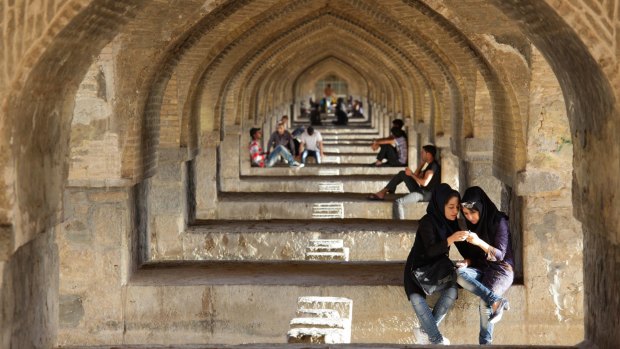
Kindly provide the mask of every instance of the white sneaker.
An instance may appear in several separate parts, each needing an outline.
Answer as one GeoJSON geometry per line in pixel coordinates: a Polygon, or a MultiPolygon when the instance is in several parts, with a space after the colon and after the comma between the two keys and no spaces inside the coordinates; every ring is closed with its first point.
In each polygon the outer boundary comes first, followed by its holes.
{"type": "Polygon", "coordinates": [[[443,339],[444,340],[440,343],[438,344],[443,345],[450,345],[450,342],[448,338],[444,336],[443,339]]]}
{"type": "Polygon", "coordinates": [[[304,164],[302,163],[300,163],[296,161],[295,161],[291,164],[289,164],[289,167],[294,168],[300,168],[304,167],[304,164]]]}

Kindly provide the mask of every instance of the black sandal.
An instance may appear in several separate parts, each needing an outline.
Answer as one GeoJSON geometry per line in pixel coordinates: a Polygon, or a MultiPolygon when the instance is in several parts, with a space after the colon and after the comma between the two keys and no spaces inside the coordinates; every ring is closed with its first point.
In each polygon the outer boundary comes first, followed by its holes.
{"type": "Polygon", "coordinates": [[[380,197],[375,194],[370,194],[372,195],[369,195],[367,199],[373,201],[383,201],[386,199],[380,197]]]}

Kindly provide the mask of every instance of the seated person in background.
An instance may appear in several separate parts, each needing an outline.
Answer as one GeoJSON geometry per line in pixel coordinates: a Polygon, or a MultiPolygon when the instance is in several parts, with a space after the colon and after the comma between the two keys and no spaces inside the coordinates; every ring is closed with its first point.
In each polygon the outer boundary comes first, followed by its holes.
{"type": "Polygon", "coordinates": [[[403,128],[404,127],[404,123],[403,120],[399,119],[394,119],[392,122],[392,127],[396,127],[402,130],[403,130],[405,138],[407,138],[407,134],[403,128]]]}
{"type": "Polygon", "coordinates": [[[286,124],[281,121],[277,126],[276,130],[271,135],[267,143],[267,150],[268,152],[280,145],[281,145],[288,149],[290,153],[294,156],[296,155],[296,148],[294,143],[293,138],[289,131],[286,130],[286,124]]]}
{"type": "Polygon", "coordinates": [[[319,104],[314,102],[310,98],[310,121],[311,125],[322,125],[321,118],[321,114],[319,108],[319,104]]]}
{"type": "Polygon", "coordinates": [[[404,133],[400,128],[393,127],[390,131],[390,136],[382,139],[374,140],[371,146],[372,150],[380,149],[377,159],[373,166],[406,166],[408,158],[408,149],[407,140],[404,133]]]}
{"type": "Polygon", "coordinates": [[[355,100],[353,103],[352,110],[352,117],[355,118],[362,118],[364,117],[363,112],[362,104],[359,100],[355,100]]]}
{"type": "Polygon", "coordinates": [[[288,130],[289,124],[289,119],[288,115],[283,115],[281,118],[280,123],[284,124],[285,128],[285,130],[288,130]]]}
{"type": "Polygon", "coordinates": [[[421,163],[413,173],[409,168],[400,172],[389,181],[385,188],[376,193],[369,196],[368,200],[384,200],[386,193],[394,193],[398,185],[404,181],[410,193],[394,201],[394,214],[397,219],[404,219],[404,204],[422,201],[429,201],[432,190],[440,183],[441,179],[440,166],[435,159],[436,155],[436,147],[432,145],[424,145],[420,155],[421,163]]]}
{"type": "Polygon", "coordinates": [[[291,134],[292,135],[295,146],[296,160],[297,158],[298,162],[301,157],[301,153],[300,149],[301,139],[300,141],[301,136],[305,131],[304,127],[302,126],[298,126],[300,127],[295,128],[291,134]]]}
{"type": "Polygon", "coordinates": [[[305,165],[296,162],[290,152],[282,145],[278,145],[272,152],[267,155],[263,151],[259,141],[262,137],[262,132],[260,128],[252,128],[250,131],[250,135],[252,139],[249,145],[250,158],[252,166],[263,167],[271,167],[276,163],[279,156],[285,157],[283,158],[288,161],[289,167],[296,168],[300,168],[305,165]]]}
{"type": "Polygon", "coordinates": [[[348,123],[348,117],[345,109],[346,109],[345,105],[344,100],[341,96],[337,101],[336,109],[335,113],[336,119],[333,123],[333,124],[338,125],[347,125],[348,123]]]}
{"type": "Polygon", "coordinates": [[[315,131],[313,127],[309,126],[305,132],[301,136],[300,147],[300,151],[302,155],[302,163],[305,164],[308,156],[314,156],[317,164],[321,164],[321,159],[324,158],[323,146],[321,134],[317,131],[315,131]]]}

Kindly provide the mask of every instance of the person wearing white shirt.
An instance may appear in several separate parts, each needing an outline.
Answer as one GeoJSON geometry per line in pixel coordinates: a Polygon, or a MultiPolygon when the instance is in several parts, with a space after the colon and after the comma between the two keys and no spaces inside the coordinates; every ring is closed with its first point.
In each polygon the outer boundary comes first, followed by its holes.
{"type": "Polygon", "coordinates": [[[308,156],[315,156],[317,164],[321,164],[321,159],[324,158],[323,145],[322,138],[320,132],[313,130],[315,129],[311,126],[306,129],[306,131],[301,135],[300,144],[300,152],[302,155],[302,163],[305,164],[308,156]]]}

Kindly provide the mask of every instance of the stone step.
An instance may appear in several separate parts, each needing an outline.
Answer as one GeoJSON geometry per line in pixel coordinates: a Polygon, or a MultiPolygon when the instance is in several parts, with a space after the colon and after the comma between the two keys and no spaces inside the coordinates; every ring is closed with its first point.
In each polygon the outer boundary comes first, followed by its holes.
{"type": "Polygon", "coordinates": [[[349,251],[350,250],[346,249],[342,252],[306,252],[305,256],[305,260],[310,261],[349,261],[349,251]]]}
{"type": "Polygon", "coordinates": [[[370,140],[350,139],[336,139],[329,137],[331,138],[324,139],[323,143],[326,147],[327,145],[332,146],[340,146],[344,145],[353,146],[366,147],[370,149],[370,145],[371,141],[370,140]]]}
{"type": "Polygon", "coordinates": [[[343,245],[349,248],[349,261],[400,261],[405,260],[411,248],[417,227],[417,221],[373,220],[356,220],[270,220],[260,221],[254,220],[232,221],[198,221],[179,236],[173,232],[168,239],[160,233],[152,242],[151,258],[166,260],[241,260],[250,261],[305,260],[306,252],[313,239],[339,239],[343,241],[343,245]]]}
{"type": "Polygon", "coordinates": [[[356,135],[377,135],[380,133],[376,129],[369,127],[363,128],[365,127],[349,127],[335,126],[326,125],[322,126],[314,126],[315,130],[317,130],[323,135],[345,135],[349,134],[356,135]]]}
{"type": "Polygon", "coordinates": [[[344,329],[345,324],[342,318],[330,318],[308,317],[309,318],[301,317],[293,318],[290,322],[291,329],[296,328],[321,328],[340,329],[344,329]]]}
{"type": "Polygon", "coordinates": [[[344,247],[337,248],[323,247],[317,247],[307,246],[306,249],[306,253],[313,252],[324,252],[343,253],[344,251],[344,247]]]}
{"type": "Polygon", "coordinates": [[[342,329],[313,328],[297,328],[289,330],[287,334],[287,343],[323,344],[350,343],[345,341],[343,331],[342,329]]]}
{"type": "MultiPolygon", "coordinates": [[[[402,343],[413,343],[412,329],[416,324],[413,310],[403,291],[402,280],[404,263],[357,264],[347,263],[260,263],[237,262],[233,263],[150,263],[137,270],[123,289],[122,301],[110,305],[118,313],[123,315],[123,323],[118,333],[110,332],[107,338],[116,343],[159,343],[167,345],[211,343],[231,344],[252,343],[285,343],[292,315],[299,309],[298,298],[314,294],[352,299],[355,308],[351,324],[352,343],[402,343]]],[[[477,344],[479,299],[464,290],[459,290],[459,296],[454,307],[442,323],[441,330],[454,344],[477,344]]],[[[514,285],[506,294],[514,307],[505,313],[496,333],[494,344],[514,343],[528,338],[528,325],[522,321],[526,312],[525,287],[514,285]]],[[[84,328],[84,339],[90,338],[95,334],[84,328]]],[[[436,297],[430,296],[428,302],[434,302],[436,297]]],[[[320,303],[315,306],[325,308],[320,303]]]]}
{"type": "Polygon", "coordinates": [[[340,164],[369,164],[373,163],[376,159],[377,153],[370,153],[348,154],[346,155],[334,153],[326,153],[326,155],[322,160],[322,165],[325,164],[337,163],[340,164]]]}
{"type": "MultiPolygon", "coordinates": [[[[377,201],[369,201],[366,194],[336,193],[219,193],[218,198],[218,205],[215,211],[206,211],[198,210],[195,216],[199,219],[242,220],[250,217],[257,220],[268,219],[326,219],[330,218],[353,219],[393,219],[393,200],[377,201]]],[[[427,203],[422,202],[405,205],[404,210],[404,216],[406,220],[416,220],[421,218],[426,212],[427,203]]]]}
{"type": "Polygon", "coordinates": [[[352,319],[352,308],[353,304],[351,299],[343,297],[339,297],[311,296],[306,296],[298,298],[298,307],[301,309],[332,309],[338,311],[340,318],[348,319],[352,319]]]}
{"type": "Polygon", "coordinates": [[[328,318],[339,318],[340,316],[339,312],[337,310],[331,309],[311,309],[301,308],[297,310],[296,314],[298,317],[302,317],[309,318],[307,317],[328,318]]]}
{"type": "MultiPolygon", "coordinates": [[[[394,175],[352,176],[296,176],[293,178],[286,176],[262,176],[244,176],[239,179],[221,179],[220,190],[223,192],[273,192],[280,193],[287,192],[304,193],[308,192],[313,193],[351,193],[368,194],[376,192],[383,188],[394,175]]],[[[401,185],[397,187],[396,194],[405,194],[409,193],[405,185],[401,185]]]]}
{"type": "Polygon", "coordinates": [[[250,167],[252,166],[241,166],[240,173],[241,176],[289,176],[287,177],[308,176],[360,176],[377,175],[392,176],[405,169],[405,166],[399,167],[373,167],[369,165],[372,163],[354,164],[331,164],[327,163],[316,166],[310,166],[302,168],[291,168],[285,165],[268,168],[250,167]]]}
{"type": "Polygon", "coordinates": [[[343,144],[337,143],[339,144],[324,144],[324,152],[333,153],[367,153],[371,151],[370,144],[367,143],[363,144],[343,144]]]}
{"type": "Polygon", "coordinates": [[[378,133],[372,134],[325,134],[321,133],[322,138],[325,142],[332,141],[365,141],[369,144],[375,139],[379,138],[383,138],[378,133]]]}
{"type": "Polygon", "coordinates": [[[344,247],[343,240],[339,239],[318,239],[314,240],[310,240],[308,247],[311,248],[336,248],[340,249],[344,247]]]}

